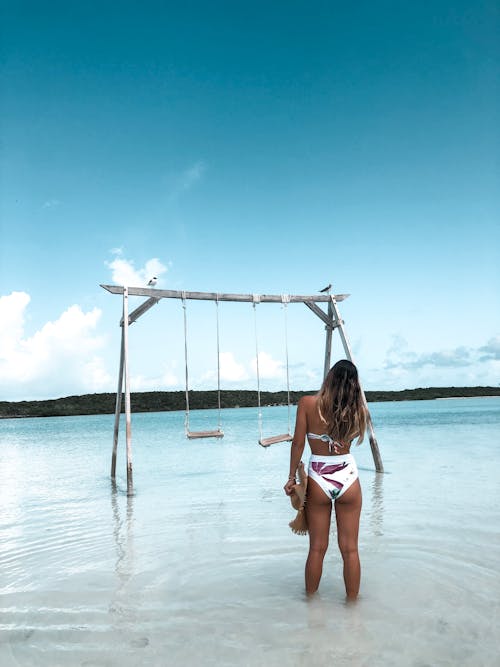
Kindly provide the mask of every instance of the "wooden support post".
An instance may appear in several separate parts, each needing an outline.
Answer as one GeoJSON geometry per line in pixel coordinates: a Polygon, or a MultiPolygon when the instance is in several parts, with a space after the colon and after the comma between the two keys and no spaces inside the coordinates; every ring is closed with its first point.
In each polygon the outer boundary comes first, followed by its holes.
{"type": "Polygon", "coordinates": [[[126,433],[126,450],[127,472],[127,493],[131,494],[133,490],[132,457],[131,440],[131,412],[129,367],[128,354],[128,330],[129,326],[128,309],[128,288],[125,287],[123,293],[123,336],[124,356],[125,397],[126,433]]]}
{"type": "MultiPolygon", "coordinates": [[[[362,397],[367,410],[367,423],[369,434],[369,440],[376,470],[378,472],[383,472],[384,469],[374,431],[373,425],[367,403],[363,388],[361,386],[362,397]]],[[[334,320],[338,323],[338,329],[346,357],[354,363],[351,350],[337,306],[335,296],[331,294],[331,302],[330,300],[334,320]]]]}
{"type": "MultiPolygon", "coordinates": [[[[331,363],[331,359],[332,339],[333,328],[330,323],[325,326],[326,332],[325,357],[324,362],[324,372],[323,379],[326,378],[330,368],[331,363]]],[[[331,301],[328,304],[328,317],[331,322],[333,314],[332,304],[331,301]]]]}
{"type": "MultiPolygon", "coordinates": [[[[377,472],[384,472],[384,468],[378,446],[370,413],[367,406],[367,423],[369,434],[369,440],[373,458],[374,459],[375,467],[377,472]]],[[[365,405],[367,405],[366,399],[363,389],[362,392],[365,405]]]]}
{"type": "MultiPolygon", "coordinates": [[[[139,306],[135,310],[130,313],[129,318],[129,325],[133,323],[153,306],[159,302],[159,298],[149,298],[139,306]]],[[[122,322],[119,323],[122,325],[122,322]]]]}
{"type": "Polygon", "coordinates": [[[122,400],[123,386],[124,354],[124,331],[122,327],[121,336],[121,345],[117,392],[116,398],[113,444],[111,468],[111,477],[113,481],[116,476],[117,444],[118,446],[119,433],[120,417],[122,400]]]}

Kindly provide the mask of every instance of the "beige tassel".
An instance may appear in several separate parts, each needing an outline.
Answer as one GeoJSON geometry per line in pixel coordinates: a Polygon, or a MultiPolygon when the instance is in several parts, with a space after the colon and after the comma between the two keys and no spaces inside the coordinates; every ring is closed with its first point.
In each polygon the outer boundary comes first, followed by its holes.
{"type": "Polygon", "coordinates": [[[289,523],[290,528],[295,534],[304,535],[308,532],[307,518],[304,509],[304,505],[306,500],[307,478],[303,462],[299,462],[298,471],[299,483],[294,486],[292,494],[290,498],[292,507],[297,510],[297,514],[294,520],[289,523]]]}
{"type": "Polygon", "coordinates": [[[303,507],[299,509],[295,518],[295,519],[290,522],[289,525],[293,533],[300,535],[306,535],[308,531],[308,527],[306,514],[303,507]]]}

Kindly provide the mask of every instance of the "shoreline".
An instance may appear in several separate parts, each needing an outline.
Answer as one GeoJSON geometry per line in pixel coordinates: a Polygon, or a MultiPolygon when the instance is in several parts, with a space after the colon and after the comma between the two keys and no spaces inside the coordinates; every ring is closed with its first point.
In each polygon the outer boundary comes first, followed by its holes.
{"type": "Polygon", "coordinates": [[[500,394],[494,395],[496,394],[487,394],[489,395],[467,396],[458,396],[442,397],[438,397],[432,400],[461,400],[469,398],[492,398],[490,397],[500,398],[500,394]]]}

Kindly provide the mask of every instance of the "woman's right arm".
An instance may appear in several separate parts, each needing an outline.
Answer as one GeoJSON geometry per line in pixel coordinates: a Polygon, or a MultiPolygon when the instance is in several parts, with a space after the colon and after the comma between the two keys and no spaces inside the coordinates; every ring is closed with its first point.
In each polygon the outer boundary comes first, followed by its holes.
{"type": "Polygon", "coordinates": [[[289,475],[288,480],[284,487],[285,493],[289,496],[292,492],[293,487],[296,482],[296,472],[304,450],[307,428],[307,418],[304,397],[299,400],[297,411],[294,434],[291,446],[289,475]]]}

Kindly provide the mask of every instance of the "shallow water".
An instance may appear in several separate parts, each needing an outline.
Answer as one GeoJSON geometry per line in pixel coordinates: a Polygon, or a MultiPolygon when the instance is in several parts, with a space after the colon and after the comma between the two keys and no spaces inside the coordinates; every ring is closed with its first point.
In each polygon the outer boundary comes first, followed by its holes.
{"type": "MultiPolygon", "coordinates": [[[[108,478],[113,416],[10,420],[0,420],[0,665],[15,666],[197,665],[300,666],[304,665],[397,666],[497,666],[499,653],[500,563],[500,398],[372,404],[371,408],[386,474],[375,474],[368,443],[355,450],[364,496],[360,538],[362,569],[361,599],[346,606],[334,529],[319,595],[308,602],[303,593],[303,568],[307,552],[307,538],[293,535],[287,525],[294,514],[282,490],[288,471],[288,444],[277,444],[265,450],[258,446],[255,409],[224,410],[224,440],[186,441],[181,413],[140,414],[133,417],[134,495],[127,498],[123,474],[114,487],[108,478]]],[[[269,407],[264,416],[266,434],[286,431],[286,409],[269,407]]],[[[192,428],[215,427],[215,412],[194,412],[192,428]]],[[[126,469],[121,441],[119,470],[126,469]]]]}

